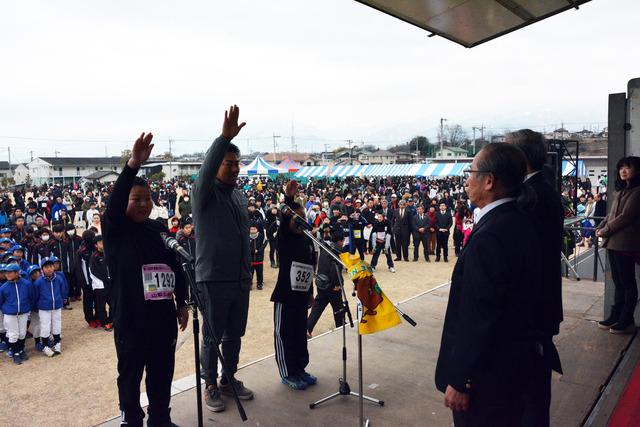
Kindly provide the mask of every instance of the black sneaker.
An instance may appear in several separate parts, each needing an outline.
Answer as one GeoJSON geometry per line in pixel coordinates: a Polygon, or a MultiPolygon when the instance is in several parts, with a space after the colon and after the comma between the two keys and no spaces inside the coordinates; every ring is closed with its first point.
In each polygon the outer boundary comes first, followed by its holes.
{"type": "Polygon", "coordinates": [[[262,290],[263,289],[263,285],[262,284],[258,284],[257,287],[258,290],[262,290]]]}
{"type": "Polygon", "coordinates": [[[601,329],[609,329],[617,323],[617,319],[616,319],[612,317],[608,317],[610,318],[598,322],[598,327],[601,329]]]}
{"type": "Polygon", "coordinates": [[[636,328],[634,323],[633,321],[631,322],[619,322],[613,325],[610,329],[610,333],[615,334],[631,334],[635,332],[635,328],[636,328]]]}
{"type": "MultiPolygon", "coordinates": [[[[242,381],[232,378],[239,399],[244,400],[249,400],[253,399],[254,395],[252,391],[244,386],[242,381]]],[[[233,396],[233,390],[231,384],[223,382],[224,377],[221,379],[219,388],[221,393],[226,396],[233,396]]]]}
{"type": "Polygon", "coordinates": [[[219,389],[214,385],[209,385],[205,390],[204,394],[205,400],[205,406],[210,410],[214,412],[221,412],[225,410],[225,405],[221,397],[221,393],[219,389]]]}

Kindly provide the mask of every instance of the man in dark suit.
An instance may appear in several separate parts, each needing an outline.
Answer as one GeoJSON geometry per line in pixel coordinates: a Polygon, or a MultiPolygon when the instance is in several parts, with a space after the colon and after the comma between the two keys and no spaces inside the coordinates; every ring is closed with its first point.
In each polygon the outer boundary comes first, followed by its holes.
{"type": "Polygon", "coordinates": [[[563,319],[561,279],[561,263],[559,254],[562,248],[563,220],[563,210],[559,195],[546,180],[542,171],[546,158],[546,145],[543,134],[527,129],[523,129],[507,135],[506,142],[515,145],[524,153],[527,163],[527,174],[524,182],[531,200],[524,200],[524,209],[531,213],[541,243],[542,279],[540,283],[541,291],[541,303],[537,311],[540,315],[538,327],[544,334],[543,358],[545,363],[539,365],[541,370],[531,377],[535,380],[529,384],[525,402],[524,426],[543,427],[549,426],[549,410],[551,394],[551,370],[562,374],[560,358],[551,338],[559,333],[559,325],[563,319]]]}
{"type": "Polygon", "coordinates": [[[400,200],[398,209],[394,211],[393,231],[395,236],[396,250],[396,261],[398,261],[402,258],[407,262],[409,261],[408,256],[408,250],[411,226],[411,218],[410,211],[407,209],[405,200],[400,200]]]}
{"type": "Polygon", "coordinates": [[[448,241],[450,233],[450,230],[453,224],[453,219],[450,211],[444,202],[439,204],[439,209],[436,214],[435,222],[436,236],[436,262],[440,261],[441,252],[443,253],[445,262],[448,262],[448,241]]]}
{"type": "Polygon", "coordinates": [[[428,241],[429,243],[430,233],[429,228],[431,225],[430,217],[424,213],[424,207],[420,205],[417,209],[417,214],[412,218],[413,222],[412,231],[413,229],[413,242],[414,246],[413,261],[418,261],[419,255],[419,246],[422,244],[426,262],[430,262],[429,258],[428,241]]]}
{"type": "Polygon", "coordinates": [[[526,162],[521,151],[510,144],[496,143],[484,147],[473,160],[466,182],[466,191],[473,204],[481,208],[479,218],[454,268],[435,377],[437,388],[445,394],[445,406],[452,409],[456,427],[477,426],[510,427],[522,425],[525,396],[524,384],[528,384],[537,367],[543,335],[536,328],[540,286],[542,281],[539,242],[532,220],[515,204],[526,172],[526,162]]]}

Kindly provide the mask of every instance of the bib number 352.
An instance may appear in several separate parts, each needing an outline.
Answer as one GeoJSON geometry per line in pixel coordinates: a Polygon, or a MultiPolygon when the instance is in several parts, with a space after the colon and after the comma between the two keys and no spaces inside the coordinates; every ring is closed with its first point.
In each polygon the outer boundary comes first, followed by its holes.
{"type": "Polygon", "coordinates": [[[314,270],[312,265],[295,262],[292,262],[290,277],[291,285],[291,290],[296,291],[305,292],[309,290],[312,283],[313,274],[314,270]]]}

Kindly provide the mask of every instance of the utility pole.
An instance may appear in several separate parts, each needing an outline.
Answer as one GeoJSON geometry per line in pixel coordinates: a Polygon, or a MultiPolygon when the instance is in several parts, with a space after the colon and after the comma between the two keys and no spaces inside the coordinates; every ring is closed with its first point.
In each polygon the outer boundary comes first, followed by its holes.
{"type": "Polygon", "coordinates": [[[105,157],[108,157],[107,144],[105,144],[105,157]]]}
{"type": "Polygon", "coordinates": [[[60,153],[59,151],[55,150],[54,152],[54,156],[57,158],[60,153]]]}
{"type": "Polygon", "coordinates": [[[9,172],[9,177],[12,177],[11,157],[11,153],[10,146],[7,147],[8,154],[9,172]]]}
{"type": "Polygon", "coordinates": [[[172,158],[172,145],[173,141],[170,137],[168,140],[169,144],[169,160],[170,174],[169,179],[172,180],[173,178],[172,158]]]}
{"type": "Polygon", "coordinates": [[[445,121],[447,121],[447,119],[445,118],[441,118],[440,121],[440,143],[441,157],[442,155],[443,146],[444,138],[444,133],[443,126],[445,121]]]}
{"type": "Polygon", "coordinates": [[[324,150],[322,154],[322,164],[325,165],[326,165],[326,158],[325,154],[327,153],[328,149],[328,144],[325,143],[324,146],[324,150]]]}
{"type": "Polygon", "coordinates": [[[476,151],[476,141],[475,132],[476,130],[480,130],[481,134],[481,138],[484,142],[484,126],[483,124],[479,127],[474,126],[472,127],[473,131],[473,154],[475,157],[476,151]]]}
{"type": "Polygon", "coordinates": [[[349,153],[349,163],[351,166],[352,162],[352,156],[351,145],[353,144],[353,140],[349,139],[344,141],[348,143],[349,153]]]}
{"type": "Polygon", "coordinates": [[[276,161],[276,156],[277,144],[276,139],[281,137],[279,135],[275,135],[275,133],[273,133],[273,148],[274,146],[273,160],[274,164],[277,160],[276,161]]]}
{"type": "Polygon", "coordinates": [[[30,160],[33,161],[33,155],[34,151],[32,149],[30,152],[30,160]]]}
{"type": "Polygon", "coordinates": [[[297,152],[297,148],[295,143],[294,128],[294,123],[292,118],[291,127],[291,151],[293,152],[297,152]]]}

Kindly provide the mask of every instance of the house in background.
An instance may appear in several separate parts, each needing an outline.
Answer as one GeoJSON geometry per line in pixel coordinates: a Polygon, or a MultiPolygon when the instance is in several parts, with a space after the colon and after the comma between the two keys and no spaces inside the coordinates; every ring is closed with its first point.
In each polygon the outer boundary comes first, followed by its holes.
{"type": "Polygon", "coordinates": [[[435,158],[441,159],[444,158],[458,158],[456,157],[464,158],[468,157],[468,151],[465,149],[457,147],[444,147],[441,149],[437,149],[435,153],[435,158]]]}
{"type": "Polygon", "coordinates": [[[122,169],[120,157],[38,157],[27,164],[31,181],[33,185],[52,184],[66,184],[75,183],[86,176],[96,171],[103,171],[108,170],[120,173],[122,169]]]}
{"type": "Polygon", "coordinates": [[[13,172],[13,176],[15,184],[18,185],[24,184],[26,183],[28,178],[29,178],[29,170],[26,164],[19,164],[14,166],[13,172]]]}

